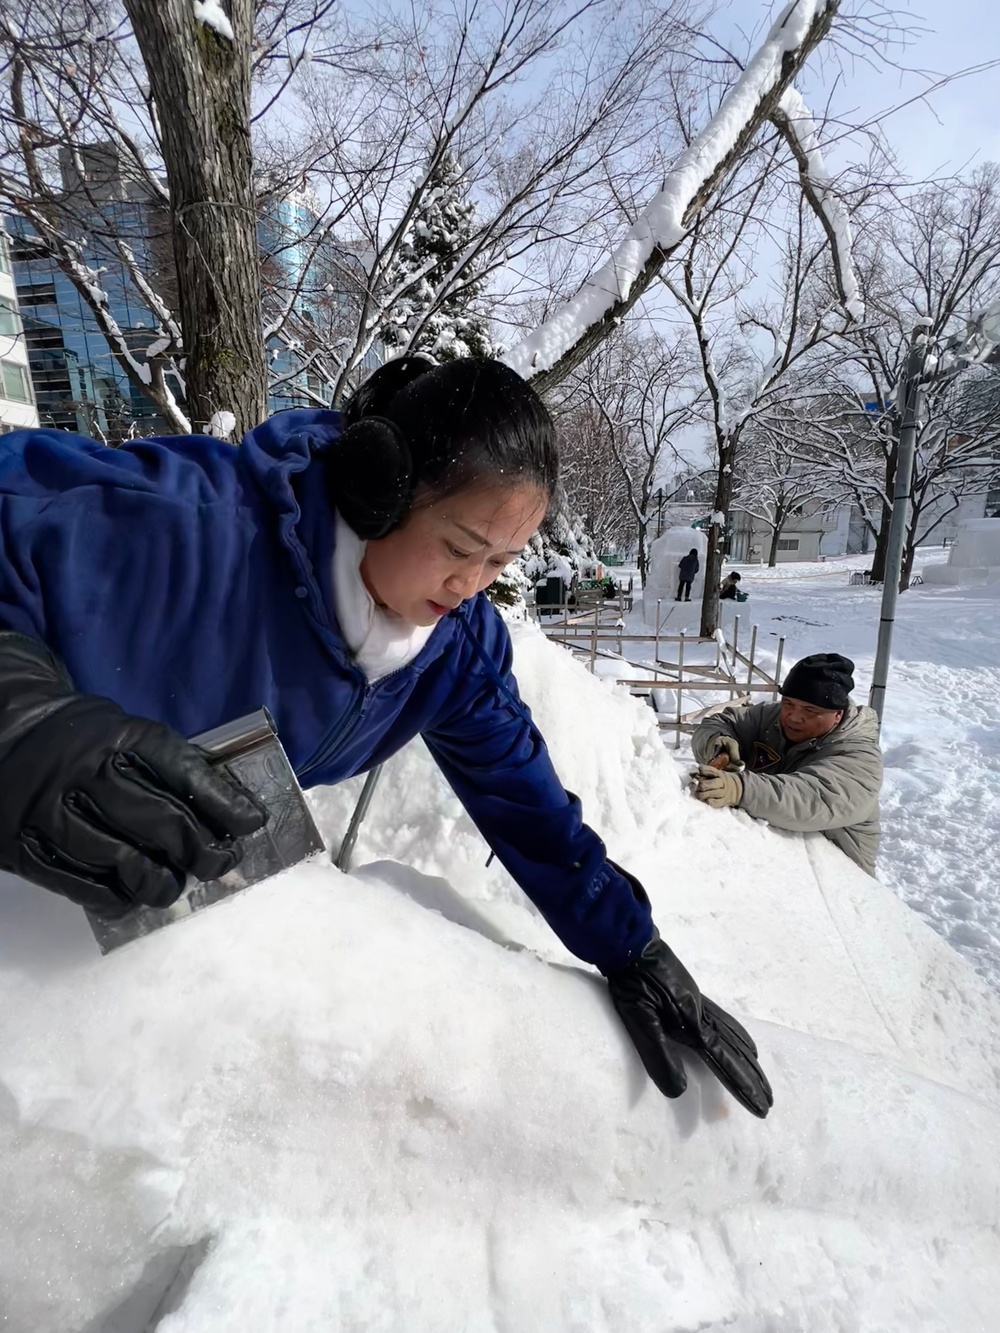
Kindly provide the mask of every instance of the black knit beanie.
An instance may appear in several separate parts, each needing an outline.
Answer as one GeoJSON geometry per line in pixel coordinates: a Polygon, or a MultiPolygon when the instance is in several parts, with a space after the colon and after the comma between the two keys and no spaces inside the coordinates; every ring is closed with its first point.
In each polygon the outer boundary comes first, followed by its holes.
{"type": "Polygon", "coordinates": [[[850,701],[850,692],[854,687],[853,671],[854,663],[849,659],[837,653],[818,653],[803,658],[791,668],[780,688],[781,694],[819,708],[838,711],[846,709],[850,701]]]}

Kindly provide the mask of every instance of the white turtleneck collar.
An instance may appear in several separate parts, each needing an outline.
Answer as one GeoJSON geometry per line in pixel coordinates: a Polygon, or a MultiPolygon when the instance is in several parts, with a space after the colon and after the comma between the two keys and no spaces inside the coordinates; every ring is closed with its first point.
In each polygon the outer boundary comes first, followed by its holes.
{"type": "Polygon", "coordinates": [[[437,626],[424,627],[412,625],[388,610],[377,606],[364,583],[360,570],[367,544],[360,539],[337,512],[335,518],[335,546],[333,564],[333,589],[336,614],[346,642],[359,666],[371,683],[405,666],[416,657],[428,641],[437,626]]]}

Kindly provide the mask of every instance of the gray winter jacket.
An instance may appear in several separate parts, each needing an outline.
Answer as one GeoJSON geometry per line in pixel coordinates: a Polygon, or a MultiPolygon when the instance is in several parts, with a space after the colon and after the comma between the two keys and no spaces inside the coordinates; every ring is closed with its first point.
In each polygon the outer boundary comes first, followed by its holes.
{"type": "Polygon", "coordinates": [[[870,708],[850,705],[837,727],[822,738],[792,744],[780,728],[781,701],[772,703],[728,708],[701,721],[691,740],[697,762],[706,763],[713,757],[709,742],[720,733],[736,738],[746,768],[742,775],[743,791],[740,809],[779,828],[797,832],[820,831],[868,873],[874,874],[880,831],[878,796],[883,778],[877,714],[870,708]]]}

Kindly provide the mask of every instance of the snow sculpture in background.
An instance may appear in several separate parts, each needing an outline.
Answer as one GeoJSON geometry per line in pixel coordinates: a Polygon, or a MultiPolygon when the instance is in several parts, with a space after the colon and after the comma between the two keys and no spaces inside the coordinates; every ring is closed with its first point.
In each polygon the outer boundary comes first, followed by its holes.
{"type": "Polygon", "coordinates": [[[1000,590],[1000,518],[986,518],[967,521],[960,531],[946,563],[927,566],[922,572],[924,583],[948,586],[992,586],[1000,590]]]}
{"type": "MultiPolygon", "coordinates": [[[[673,603],[677,596],[680,561],[693,549],[698,552],[699,568],[692,582],[691,595],[695,601],[700,601],[704,586],[707,541],[703,530],[683,526],[668,529],[651,544],[648,570],[643,595],[643,615],[648,624],[656,624],[657,602],[673,603]]],[[[665,614],[661,607],[661,620],[665,614]]]]}

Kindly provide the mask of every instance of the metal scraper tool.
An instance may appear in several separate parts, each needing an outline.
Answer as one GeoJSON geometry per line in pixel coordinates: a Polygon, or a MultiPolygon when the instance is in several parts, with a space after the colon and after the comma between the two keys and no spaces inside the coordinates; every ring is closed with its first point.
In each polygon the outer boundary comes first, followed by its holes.
{"type": "Polygon", "coordinates": [[[140,907],[121,920],[108,920],[87,912],[93,933],[103,954],[201,910],[308,858],[325,847],[269,713],[264,709],[192,738],[213,765],[223,765],[258,798],[270,813],[266,826],[241,841],[245,853],[238,867],[219,878],[204,882],[190,879],[178,901],[166,909],[140,907]]]}

